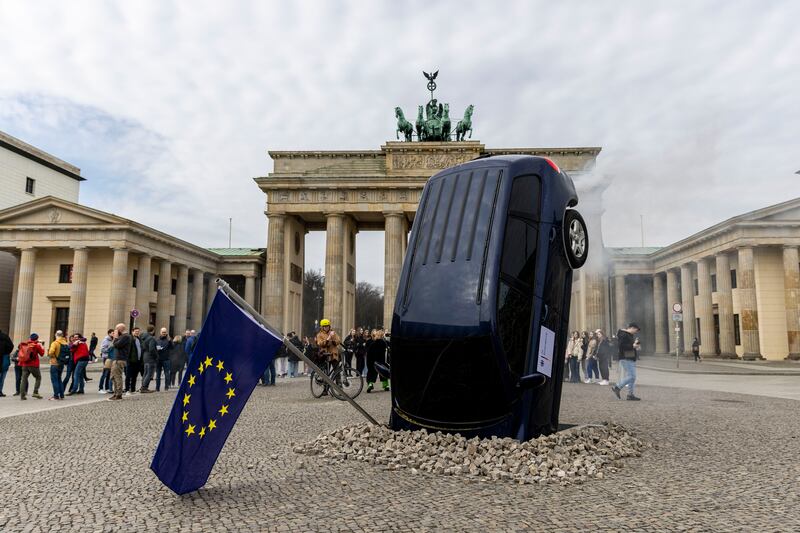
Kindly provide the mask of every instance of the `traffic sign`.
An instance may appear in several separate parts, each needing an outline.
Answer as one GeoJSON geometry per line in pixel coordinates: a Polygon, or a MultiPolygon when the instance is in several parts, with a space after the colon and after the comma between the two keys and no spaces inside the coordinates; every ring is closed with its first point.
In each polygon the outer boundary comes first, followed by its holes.
{"type": "Polygon", "coordinates": [[[135,308],[131,310],[130,314],[131,318],[137,319],[140,315],[140,312],[136,309],[135,308]]]}
{"type": "Polygon", "coordinates": [[[682,322],[683,320],[683,314],[681,313],[673,313],[672,317],[673,321],[678,322],[682,322]]]}
{"type": "Polygon", "coordinates": [[[674,313],[681,313],[682,311],[682,305],[679,303],[675,303],[672,307],[674,313]]]}

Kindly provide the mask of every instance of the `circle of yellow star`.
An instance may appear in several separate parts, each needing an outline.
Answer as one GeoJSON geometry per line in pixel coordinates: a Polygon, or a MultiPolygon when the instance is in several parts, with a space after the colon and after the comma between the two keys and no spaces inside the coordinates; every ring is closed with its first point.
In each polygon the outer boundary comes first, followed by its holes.
{"type": "Polygon", "coordinates": [[[185,394],[183,400],[183,405],[185,406],[189,403],[191,395],[187,394],[185,394]]]}
{"type": "Polygon", "coordinates": [[[231,382],[233,380],[232,373],[228,372],[227,372],[225,377],[224,380],[226,383],[227,384],[231,382]]]}
{"type": "Polygon", "coordinates": [[[214,419],[210,419],[209,422],[208,427],[209,431],[210,431],[216,428],[216,420],[214,419]]]}
{"type": "Polygon", "coordinates": [[[211,357],[206,357],[206,358],[203,364],[204,364],[206,368],[213,365],[212,364],[213,362],[211,357]]]}
{"type": "Polygon", "coordinates": [[[223,361],[222,360],[218,360],[218,362],[216,366],[217,370],[222,371],[224,367],[223,361]]]}
{"type": "Polygon", "coordinates": [[[235,396],[234,388],[229,388],[226,394],[228,398],[229,399],[235,396]]]}
{"type": "Polygon", "coordinates": [[[188,380],[189,387],[192,387],[195,383],[196,379],[194,375],[190,375],[189,379],[188,380]]]}
{"type": "Polygon", "coordinates": [[[205,368],[203,363],[201,362],[199,367],[198,370],[200,374],[202,374],[205,368]]]}
{"type": "Polygon", "coordinates": [[[189,424],[188,428],[184,432],[188,435],[186,436],[190,436],[195,433],[195,427],[197,426],[189,424]]]}
{"type": "Polygon", "coordinates": [[[223,416],[228,413],[228,405],[222,405],[221,409],[219,411],[220,415],[223,416]]]}
{"type": "Polygon", "coordinates": [[[198,434],[200,438],[204,437],[206,431],[206,427],[204,426],[203,426],[198,434]]]}
{"type": "Polygon", "coordinates": [[[188,411],[184,411],[182,417],[182,422],[186,422],[188,419],[188,411]]]}

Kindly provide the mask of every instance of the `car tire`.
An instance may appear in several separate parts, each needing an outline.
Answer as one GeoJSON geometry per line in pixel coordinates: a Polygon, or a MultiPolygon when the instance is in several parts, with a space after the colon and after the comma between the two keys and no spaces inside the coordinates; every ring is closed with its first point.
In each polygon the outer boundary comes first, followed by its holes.
{"type": "Polygon", "coordinates": [[[577,269],[583,266],[588,256],[589,246],[588,231],[584,220],[578,211],[569,208],[565,213],[563,224],[563,237],[566,256],[572,269],[577,269]]]}

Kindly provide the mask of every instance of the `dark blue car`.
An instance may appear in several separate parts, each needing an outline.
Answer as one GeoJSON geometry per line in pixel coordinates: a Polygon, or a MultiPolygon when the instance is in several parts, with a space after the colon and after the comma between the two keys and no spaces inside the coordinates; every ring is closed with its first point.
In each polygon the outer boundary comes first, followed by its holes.
{"type": "Polygon", "coordinates": [[[413,226],[398,289],[391,330],[391,365],[381,370],[392,375],[392,402],[391,425],[394,429],[425,429],[459,433],[465,436],[501,436],[525,440],[557,430],[573,270],[584,263],[589,249],[585,222],[574,208],[578,200],[572,179],[546,158],[527,156],[495,156],[476,160],[440,172],[427,181],[413,226]]]}

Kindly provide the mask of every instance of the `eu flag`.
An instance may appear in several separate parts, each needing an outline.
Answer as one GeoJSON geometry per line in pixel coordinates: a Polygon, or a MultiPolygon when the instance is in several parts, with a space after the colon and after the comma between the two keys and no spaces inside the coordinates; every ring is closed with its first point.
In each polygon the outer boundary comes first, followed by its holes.
{"type": "Polygon", "coordinates": [[[223,291],[218,290],[200,334],[150,467],[162,482],[177,494],[184,494],[198,489],[205,484],[227,438],[259,379],[282,345],[282,340],[266,329],[240,308],[223,291]]]}

